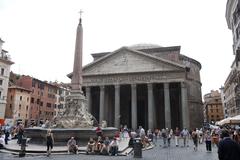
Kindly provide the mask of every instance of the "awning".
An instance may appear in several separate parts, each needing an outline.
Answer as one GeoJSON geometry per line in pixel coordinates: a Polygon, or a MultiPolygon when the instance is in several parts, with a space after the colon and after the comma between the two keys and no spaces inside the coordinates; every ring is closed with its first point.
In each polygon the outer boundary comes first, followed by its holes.
{"type": "Polygon", "coordinates": [[[234,125],[235,124],[240,124],[240,115],[236,115],[238,116],[230,117],[226,118],[220,121],[216,122],[216,125],[219,125],[221,126],[227,124],[233,125],[232,124],[234,125]]]}

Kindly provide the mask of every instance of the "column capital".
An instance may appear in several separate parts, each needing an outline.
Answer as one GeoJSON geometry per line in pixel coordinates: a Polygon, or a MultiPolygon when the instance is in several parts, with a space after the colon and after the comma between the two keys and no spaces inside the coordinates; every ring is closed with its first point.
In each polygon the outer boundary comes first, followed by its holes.
{"type": "Polygon", "coordinates": [[[148,89],[152,89],[153,88],[153,84],[151,83],[147,83],[148,89]]]}
{"type": "Polygon", "coordinates": [[[86,88],[86,91],[90,91],[91,87],[89,86],[84,87],[86,88]]]}
{"type": "Polygon", "coordinates": [[[136,88],[137,84],[131,84],[131,88],[136,88]]]}
{"type": "Polygon", "coordinates": [[[184,88],[188,87],[187,86],[186,82],[179,82],[181,83],[181,87],[184,88]]]}
{"type": "Polygon", "coordinates": [[[120,88],[120,84],[116,84],[114,85],[115,89],[119,89],[120,88]]]}
{"type": "Polygon", "coordinates": [[[169,83],[165,82],[164,85],[164,89],[169,89],[169,83]]]}

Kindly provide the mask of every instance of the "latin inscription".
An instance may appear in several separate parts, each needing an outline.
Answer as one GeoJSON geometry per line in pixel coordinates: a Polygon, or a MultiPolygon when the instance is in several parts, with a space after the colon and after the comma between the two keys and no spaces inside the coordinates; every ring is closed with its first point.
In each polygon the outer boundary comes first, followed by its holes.
{"type": "Polygon", "coordinates": [[[143,83],[162,81],[172,79],[178,79],[183,78],[183,74],[181,73],[173,73],[169,74],[163,73],[157,73],[159,74],[154,74],[130,75],[121,75],[101,76],[87,77],[83,77],[83,84],[86,85],[90,85],[109,84],[125,84],[138,83],[145,82],[143,83]]]}

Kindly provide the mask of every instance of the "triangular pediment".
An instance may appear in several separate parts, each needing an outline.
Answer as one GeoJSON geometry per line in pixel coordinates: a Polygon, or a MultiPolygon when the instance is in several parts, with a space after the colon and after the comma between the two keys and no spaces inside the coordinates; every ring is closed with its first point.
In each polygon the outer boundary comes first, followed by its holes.
{"type": "Polygon", "coordinates": [[[83,68],[83,75],[87,75],[108,74],[112,74],[129,73],[144,72],[165,71],[184,71],[184,66],[177,63],[173,62],[154,56],[142,52],[129,49],[129,48],[124,47],[117,50],[87,65],[83,68]]]}

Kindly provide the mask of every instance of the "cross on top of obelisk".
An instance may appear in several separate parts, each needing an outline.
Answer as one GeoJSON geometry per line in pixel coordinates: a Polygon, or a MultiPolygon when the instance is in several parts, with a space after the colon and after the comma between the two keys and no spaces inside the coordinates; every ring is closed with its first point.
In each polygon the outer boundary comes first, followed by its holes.
{"type": "Polygon", "coordinates": [[[81,18],[83,11],[81,9],[79,12],[80,16],[79,23],[80,25],[82,20],[81,19],[81,18]]]}
{"type": "Polygon", "coordinates": [[[79,11],[80,17],[80,19],[83,12],[82,10],[79,11]]]}

